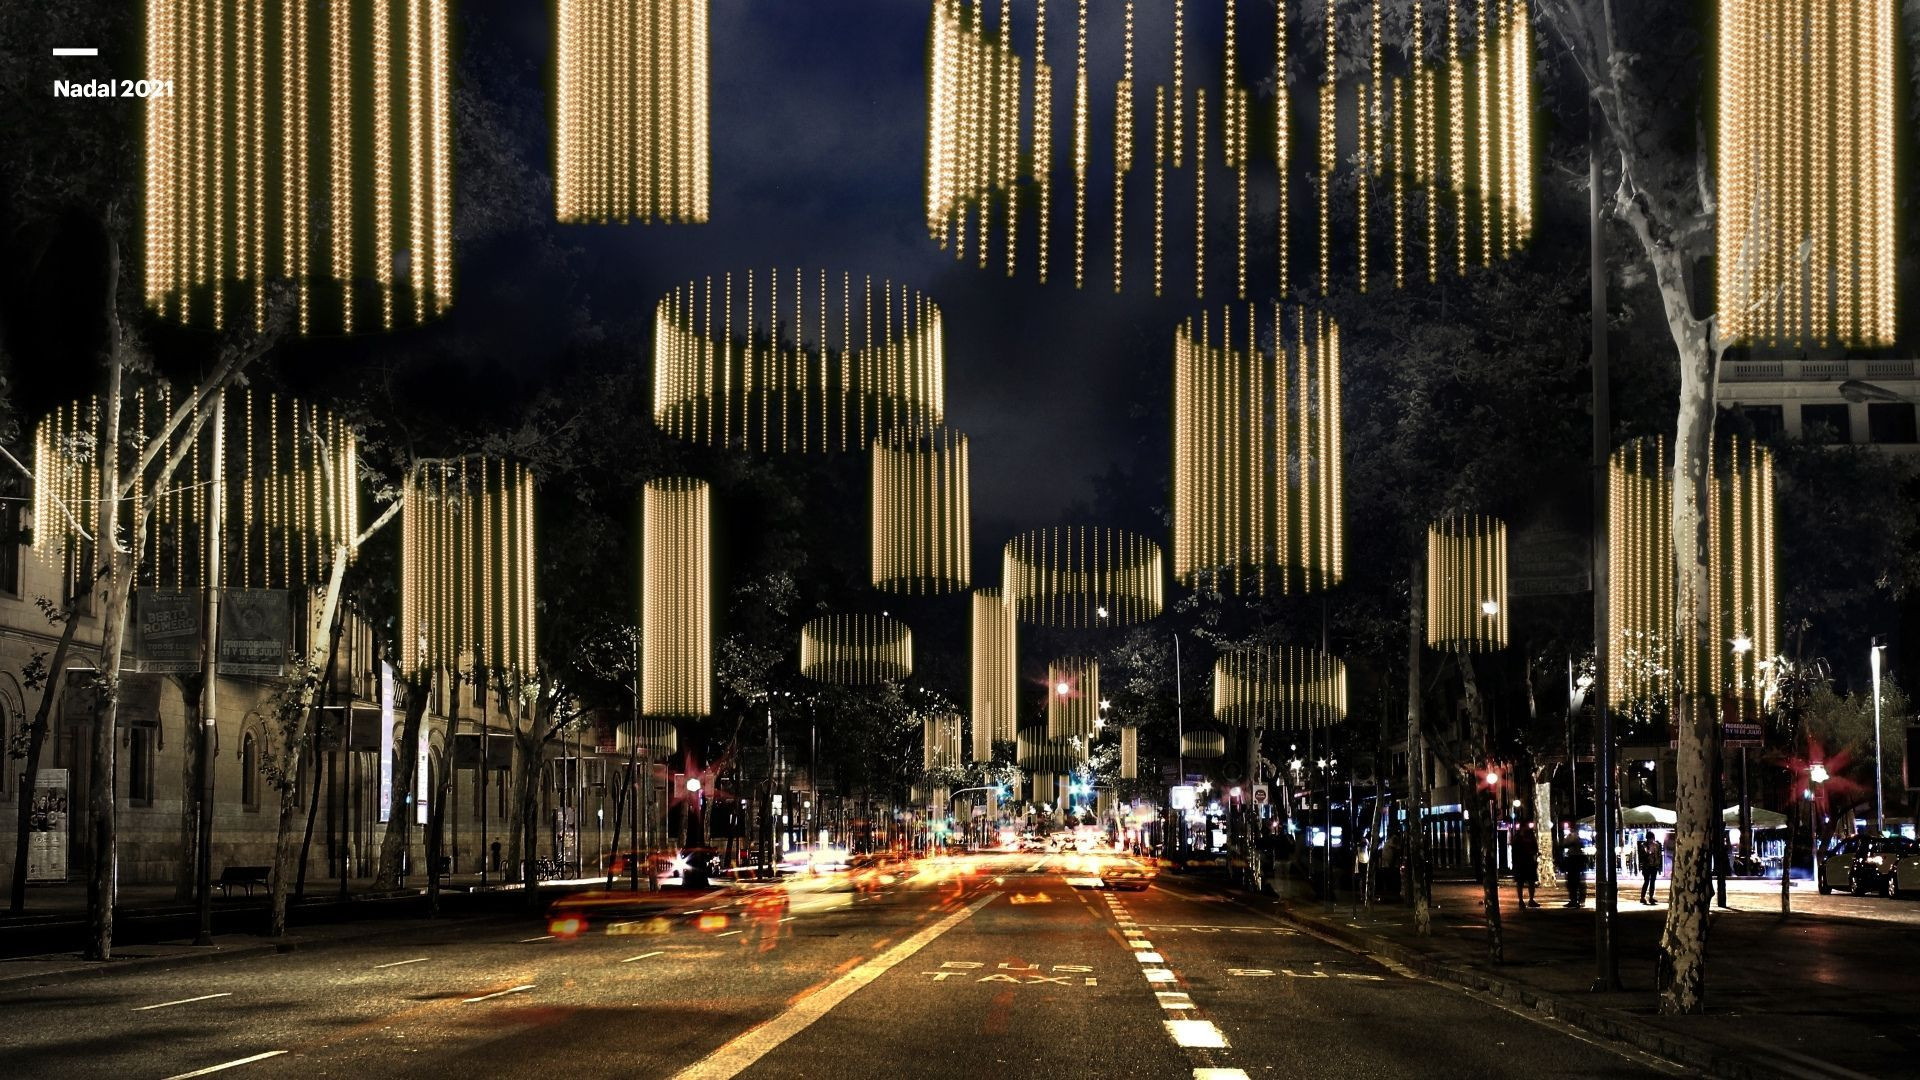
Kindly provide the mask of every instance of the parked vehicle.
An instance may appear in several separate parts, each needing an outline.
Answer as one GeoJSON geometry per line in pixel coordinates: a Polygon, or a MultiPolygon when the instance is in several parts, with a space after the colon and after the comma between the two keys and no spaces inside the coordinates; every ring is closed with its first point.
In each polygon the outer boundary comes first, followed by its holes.
{"type": "Polygon", "coordinates": [[[1816,885],[1819,893],[1826,896],[1836,888],[1852,889],[1852,869],[1862,842],[1864,838],[1856,835],[1839,838],[1833,841],[1817,862],[1816,885]]]}
{"type": "Polygon", "coordinates": [[[1145,890],[1158,872],[1151,866],[1136,859],[1117,858],[1107,860],[1100,872],[1101,882],[1109,889],[1124,889],[1145,890]]]}
{"type": "Polygon", "coordinates": [[[1856,895],[1875,891],[1886,897],[1920,896],[1920,842],[1896,836],[1872,836],[1861,838],[1856,858],[1851,868],[1850,889],[1856,895]]]}

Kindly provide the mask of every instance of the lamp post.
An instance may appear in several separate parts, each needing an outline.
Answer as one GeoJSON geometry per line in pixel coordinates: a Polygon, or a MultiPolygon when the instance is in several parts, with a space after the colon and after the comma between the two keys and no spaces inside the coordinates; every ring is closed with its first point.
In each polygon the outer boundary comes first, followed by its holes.
{"type": "Polygon", "coordinates": [[[1872,642],[1869,652],[1870,669],[1873,693],[1874,723],[1875,802],[1875,835],[1880,836],[1885,834],[1884,815],[1883,770],[1881,766],[1881,689],[1882,653],[1886,646],[1876,637],[1872,642]]]}
{"type": "Polygon", "coordinates": [[[1592,506],[1591,539],[1594,600],[1595,678],[1594,706],[1596,751],[1595,822],[1606,857],[1597,862],[1595,882],[1595,963],[1594,992],[1619,989],[1617,958],[1613,947],[1617,905],[1617,864],[1612,851],[1615,830],[1612,720],[1606,681],[1611,643],[1608,579],[1608,465],[1611,437],[1607,303],[1607,275],[1601,168],[1604,117],[1597,102],[1590,102],[1588,119],[1592,421],[1592,506]]]}

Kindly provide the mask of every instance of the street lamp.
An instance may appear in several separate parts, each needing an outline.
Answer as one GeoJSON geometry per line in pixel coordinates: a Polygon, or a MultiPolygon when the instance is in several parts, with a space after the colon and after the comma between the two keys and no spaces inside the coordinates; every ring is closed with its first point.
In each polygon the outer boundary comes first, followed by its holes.
{"type": "Polygon", "coordinates": [[[1733,652],[1738,655],[1744,655],[1752,651],[1753,645],[1751,638],[1742,633],[1736,635],[1730,642],[1733,652]]]}
{"type": "Polygon", "coordinates": [[[1481,601],[1480,608],[1483,614],[1489,617],[1496,616],[1499,612],[1499,605],[1496,600],[1489,599],[1481,601]]]}
{"type": "Polygon", "coordinates": [[[1877,636],[1870,645],[1869,656],[1873,692],[1874,722],[1875,817],[1875,835],[1885,835],[1884,823],[1883,770],[1881,766],[1881,682],[1882,656],[1885,646],[1877,636]]]}

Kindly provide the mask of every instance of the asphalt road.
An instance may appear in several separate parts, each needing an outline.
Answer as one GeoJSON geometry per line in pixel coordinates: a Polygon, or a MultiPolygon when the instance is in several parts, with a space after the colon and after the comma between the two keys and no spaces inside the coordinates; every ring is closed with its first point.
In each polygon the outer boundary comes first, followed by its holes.
{"type": "Polygon", "coordinates": [[[1445,986],[1425,982],[1210,894],[1202,883],[1163,878],[1146,891],[1108,892],[1062,856],[973,856],[922,864],[915,876],[874,892],[854,892],[836,878],[650,917],[595,917],[577,939],[550,938],[544,920],[498,918],[425,925],[418,931],[333,947],[166,971],[130,972],[0,994],[0,1075],[166,1079],[198,1075],[300,1077],[538,1076],[875,1078],[1000,1075],[1227,1078],[1237,1076],[1447,1077],[1660,1075],[1667,1067],[1445,986]]]}

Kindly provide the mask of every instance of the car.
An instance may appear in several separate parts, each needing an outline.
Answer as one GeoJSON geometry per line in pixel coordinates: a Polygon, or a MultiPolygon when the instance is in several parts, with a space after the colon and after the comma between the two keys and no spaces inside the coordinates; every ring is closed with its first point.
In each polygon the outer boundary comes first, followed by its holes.
{"type": "Polygon", "coordinates": [[[1856,857],[1850,869],[1850,890],[1857,895],[1873,891],[1892,898],[1920,895],[1920,842],[1896,836],[1870,836],[1861,838],[1856,857]]]}
{"type": "Polygon", "coordinates": [[[1857,836],[1848,836],[1834,839],[1817,862],[1816,885],[1818,892],[1823,895],[1829,894],[1836,888],[1852,889],[1852,869],[1863,837],[1857,836]]]}
{"type": "Polygon", "coordinates": [[[1138,860],[1126,859],[1111,859],[1100,869],[1100,878],[1104,886],[1110,889],[1121,889],[1144,890],[1149,886],[1157,872],[1154,868],[1138,860]]]}

